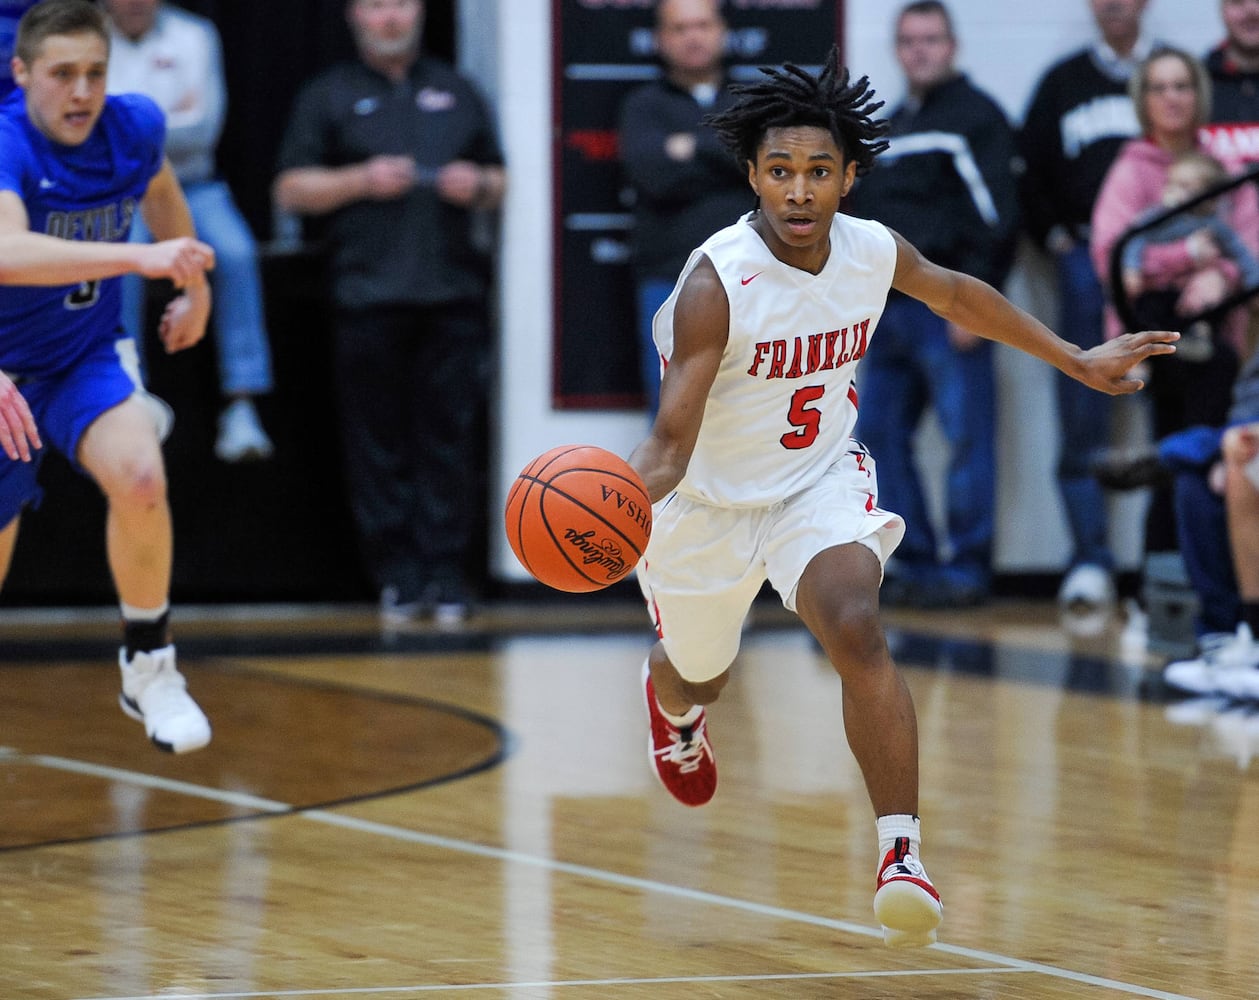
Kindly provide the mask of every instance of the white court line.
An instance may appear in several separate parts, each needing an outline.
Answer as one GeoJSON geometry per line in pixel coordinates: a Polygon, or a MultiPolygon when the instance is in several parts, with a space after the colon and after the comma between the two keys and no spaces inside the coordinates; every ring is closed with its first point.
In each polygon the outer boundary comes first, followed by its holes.
{"type": "MultiPolygon", "coordinates": [[[[614,885],[750,913],[768,918],[823,927],[848,934],[881,938],[881,930],[859,924],[664,883],[451,838],[434,835],[321,810],[298,810],[293,806],[267,799],[49,755],[26,755],[12,748],[0,748],[0,762],[24,763],[172,791],[181,794],[253,808],[272,814],[289,813],[315,822],[478,857],[539,868],[614,885]]],[[[1100,987],[1153,1000],[1191,1000],[1195,998],[961,946],[937,943],[929,949],[1003,967],[1004,971],[1033,972],[1068,981],[1100,987]]],[[[235,994],[230,993],[200,995],[206,1000],[225,1000],[229,998],[320,994],[318,990],[289,993],[235,994]]],[[[147,998],[113,998],[95,1000],[151,1000],[147,998]]],[[[496,988],[512,988],[527,984],[503,984],[496,988]]],[[[415,991],[431,987],[412,987],[398,991],[415,991]]],[[[978,973],[982,968],[955,971],[978,973]]],[[[179,1000],[195,1000],[181,995],[179,1000]]],[[[731,977],[732,980],[755,977],[731,977]]]]}
{"type": "Polygon", "coordinates": [[[257,1000],[261,998],[320,996],[349,996],[446,992],[477,990],[508,990],[571,987],[767,982],[951,975],[979,973],[1021,974],[1024,970],[1009,968],[986,969],[911,970],[907,971],[884,970],[838,973],[721,975],[645,978],[626,978],[497,983],[457,984],[436,984],[405,986],[341,988],[218,993],[210,994],[179,993],[150,994],[126,997],[79,998],[82,1000],[257,1000]]]}

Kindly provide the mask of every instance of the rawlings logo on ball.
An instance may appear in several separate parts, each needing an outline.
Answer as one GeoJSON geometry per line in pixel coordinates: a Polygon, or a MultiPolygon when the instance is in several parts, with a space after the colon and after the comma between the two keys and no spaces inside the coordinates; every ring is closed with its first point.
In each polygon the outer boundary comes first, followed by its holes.
{"type": "Polygon", "coordinates": [[[649,494],[638,473],[624,459],[604,449],[589,445],[565,445],[549,450],[525,466],[508,491],[503,518],[508,541],[519,562],[539,581],[560,591],[589,592],[606,588],[627,576],[642,559],[651,534],[652,510],[649,494]]]}
{"type": "Polygon", "coordinates": [[[617,579],[626,572],[626,563],[620,547],[612,540],[604,538],[594,542],[595,531],[591,530],[580,532],[570,527],[566,529],[564,539],[580,551],[582,563],[587,566],[599,566],[607,569],[609,579],[617,579]]]}

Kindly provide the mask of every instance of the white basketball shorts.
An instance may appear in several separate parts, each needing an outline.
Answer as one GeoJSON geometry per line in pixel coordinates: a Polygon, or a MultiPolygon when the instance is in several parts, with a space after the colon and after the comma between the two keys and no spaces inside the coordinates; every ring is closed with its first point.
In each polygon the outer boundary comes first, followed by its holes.
{"type": "Polygon", "coordinates": [[[855,440],[850,451],[826,471],[814,485],[772,506],[748,508],[715,507],[673,493],[655,506],[651,540],[636,573],[660,638],[673,665],[686,680],[699,683],[714,678],[727,670],[738,652],[743,620],[766,579],[781,597],[785,607],[794,612],[797,585],[811,559],[824,549],[848,543],[865,544],[884,565],[903,537],[906,526],[899,515],[877,507],[877,483],[874,460],[855,440]]]}

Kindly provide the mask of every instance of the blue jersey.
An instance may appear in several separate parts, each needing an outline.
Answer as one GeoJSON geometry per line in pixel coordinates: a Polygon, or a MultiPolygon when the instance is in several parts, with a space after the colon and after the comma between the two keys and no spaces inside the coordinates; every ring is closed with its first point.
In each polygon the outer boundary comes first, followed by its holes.
{"type": "MultiPolygon", "coordinates": [[[[31,231],[71,240],[126,242],[132,219],[149,184],[162,167],[165,130],[164,112],[149,98],[134,94],[108,97],[100,119],[87,140],[79,146],[59,145],[40,132],[27,117],[23,92],[17,91],[0,103],[0,190],[14,191],[24,201],[31,231]]],[[[113,278],[60,287],[0,286],[0,371],[23,376],[43,376],[66,369],[104,340],[118,338],[120,327],[120,278],[113,278]]]]}

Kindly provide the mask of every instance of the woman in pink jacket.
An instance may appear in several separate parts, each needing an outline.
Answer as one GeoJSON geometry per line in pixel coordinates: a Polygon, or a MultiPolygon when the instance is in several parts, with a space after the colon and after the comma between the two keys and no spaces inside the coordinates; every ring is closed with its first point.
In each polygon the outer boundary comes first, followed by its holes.
{"type": "MultiPolygon", "coordinates": [[[[1192,149],[1204,149],[1198,132],[1208,119],[1211,102],[1211,81],[1202,64],[1188,52],[1161,46],[1148,55],[1131,78],[1130,91],[1143,136],[1127,143],[1111,166],[1093,208],[1091,249],[1094,266],[1105,288],[1110,289],[1111,257],[1114,247],[1142,213],[1161,202],[1170,165],[1179,154],[1192,149]]],[[[1190,361],[1179,356],[1151,359],[1148,395],[1151,401],[1154,439],[1196,424],[1219,426],[1224,422],[1248,320],[1248,311],[1241,307],[1227,316],[1207,360],[1190,361]]],[[[1220,255],[1220,248],[1196,231],[1183,240],[1147,247],[1141,266],[1150,286],[1181,289],[1179,307],[1184,315],[1194,315],[1217,304],[1239,288],[1239,270],[1233,262],[1220,258],[1213,267],[1203,267],[1220,255]]],[[[1223,215],[1252,253],[1259,253],[1259,204],[1253,184],[1246,184],[1225,196],[1230,202],[1223,215]]],[[[1169,498],[1156,495],[1147,517],[1146,551],[1175,550],[1177,545],[1169,498]]],[[[1123,324],[1112,305],[1107,310],[1107,337],[1123,332],[1123,324]]],[[[1244,164],[1223,162],[1230,173],[1241,173],[1244,164]]]]}

